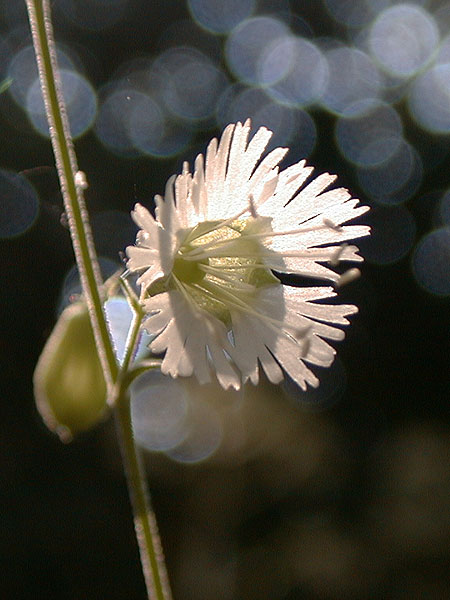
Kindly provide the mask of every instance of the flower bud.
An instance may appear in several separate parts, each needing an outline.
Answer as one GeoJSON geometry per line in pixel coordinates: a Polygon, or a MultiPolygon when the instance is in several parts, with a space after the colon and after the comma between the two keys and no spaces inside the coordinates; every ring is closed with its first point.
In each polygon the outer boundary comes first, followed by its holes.
{"type": "Polygon", "coordinates": [[[94,339],[87,308],[84,302],[77,302],[66,307],[60,316],[40,356],[34,374],[34,390],[37,407],[47,427],[58,435],[63,442],[70,442],[75,435],[91,428],[102,420],[107,406],[106,397],[106,386],[94,339]]]}

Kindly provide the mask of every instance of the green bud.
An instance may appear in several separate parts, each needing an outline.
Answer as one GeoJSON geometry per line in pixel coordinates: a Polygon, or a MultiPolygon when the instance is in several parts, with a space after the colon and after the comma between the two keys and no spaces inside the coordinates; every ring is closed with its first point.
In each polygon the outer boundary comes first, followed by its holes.
{"type": "Polygon", "coordinates": [[[70,442],[75,435],[91,428],[102,420],[107,406],[106,397],[106,385],[97,352],[86,304],[78,302],[67,307],[60,316],[41,354],[34,373],[34,390],[37,407],[47,427],[58,435],[63,442],[70,442]]]}

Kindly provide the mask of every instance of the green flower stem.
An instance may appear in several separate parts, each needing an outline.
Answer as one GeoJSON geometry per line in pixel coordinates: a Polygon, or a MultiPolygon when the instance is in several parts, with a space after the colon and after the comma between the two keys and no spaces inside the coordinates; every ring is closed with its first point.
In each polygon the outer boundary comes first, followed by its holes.
{"type": "Polygon", "coordinates": [[[123,277],[120,278],[120,283],[133,312],[133,317],[126,341],[124,354],[120,371],[120,375],[121,377],[125,376],[128,371],[138,343],[141,326],[145,313],[128,281],[123,277]]]}
{"type": "MultiPolygon", "coordinates": [[[[171,600],[171,595],[155,518],[150,506],[145,477],[134,440],[130,411],[130,401],[124,385],[126,378],[123,371],[118,383],[119,370],[103,309],[102,280],[82,191],[82,182],[76,180],[78,168],[70,131],[57,65],[50,11],[49,0],[26,0],[31,29],[54,154],[84,296],[87,304],[98,352],[108,389],[108,400],[114,405],[116,421],[122,444],[122,454],[128,480],[129,491],[134,513],[134,520],[149,600],[171,600]]],[[[126,367],[130,365],[137,339],[142,315],[135,310],[135,316],[127,344],[126,367]]],[[[160,364],[155,360],[155,367],[160,364]]]]}
{"type": "Polygon", "coordinates": [[[114,406],[117,428],[120,434],[123,461],[125,466],[133,510],[136,535],[139,547],[142,566],[149,599],[154,600],[171,600],[171,593],[162,549],[155,516],[151,507],[149,495],[145,483],[145,475],[140,456],[134,441],[131,417],[129,396],[127,392],[121,392],[114,406]]]}
{"type": "Polygon", "coordinates": [[[52,144],[76,259],[84,295],[88,308],[97,348],[108,388],[111,389],[118,375],[118,368],[103,309],[101,294],[102,279],[93,241],[81,186],[76,184],[75,178],[78,168],[74,150],[58,71],[49,4],[49,0],[26,0],[31,29],[52,144]]]}
{"type": "MultiPolygon", "coordinates": [[[[127,339],[118,381],[118,396],[114,404],[116,423],[120,436],[123,460],[126,470],[134,516],[135,529],[140,551],[143,570],[149,596],[158,600],[169,600],[171,596],[169,583],[155,517],[151,506],[149,494],[145,484],[145,474],[133,435],[128,387],[131,382],[129,370],[139,339],[144,312],[129,283],[125,278],[121,278],[120,282],[134,313],[127,339]]],[[[161,360],[151,360],[149,368],[160,368],[161,360]]]]}
{"type": "Polygon", "coordinates": [[[157,369],[161,369],[162,359],[145,359],[139,361],[137,365],[132,367],[123,377],[122,381],[122,385],[125,389],[129,387],[137,377],[141,376],[141,375],[150,370],[157,369]]]}
{"type": "Polygon", "coordinates": [[[126,341],[125,350],[121,367],[121,376],[127,373],[133,358],[139,339],[143,315],[141,310],[140,312],[134,312],[133,318],[128,334],[126,341]]]}

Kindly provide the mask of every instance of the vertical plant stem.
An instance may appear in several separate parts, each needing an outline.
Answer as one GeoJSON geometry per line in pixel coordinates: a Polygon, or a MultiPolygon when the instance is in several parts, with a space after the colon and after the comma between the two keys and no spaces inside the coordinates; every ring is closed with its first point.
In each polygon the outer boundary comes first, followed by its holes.
{"type": "Polygon", "coordinates": [[[139,546],[141,561],[149,599],[153,600],[171,600],[171,593],[156,521],[150,502],[150,498],[145,485],[144,473],[140,455],[134,441],[132,427],[129,396],[126,392],[119,395],[114,408],[117,428],[120,434],[122,454],[127,476],[133,510],[136,535],[139,546]]]}
{"type": "Polygon", "coordinates": [[[135,294],[127,280],[121,277],[120,281],[122,288],[133,311],[133,317],[125,344],[125,350],[120,371],[121,376],[125,375],[129,369],[138,345],[142,321],[144,317],[144,312],[135,294]]]}
{"type": "MultiPolygon", "coordinates": [[[[109,399],[114,405],[117,426],[121,440],[122,452],[134,514],[136,532],[149,600],[172,600],[155,518],[150,506],[145,477],[134,440],[128,394],[122,390],[118,380],[119,370],[104,313],[101,288],[102,281],[82,191],[83,186],[77,183],[76,176],[78,169],[59,77],[50,11],[49,0],[26,0],[29,18],[53,149],[75,254],[84,296],[87,304],[97,347],[109,393],[109,399]]],[[[137,327],[142,315],[136,314],[129,345],[128,366],[138,334],[137,327]]]]}
{"type": "Polygon", "coordinates": [[[102,281],[82,191],[82,185],[76,185],[75,178],[78,168],[74,150],[58,71],[49,4],[48,0],[26,0],[29,18],[49,127],[51,139],[74,250],[84,295],[88,308],[97,348],[108,388],[111,389],[118,372],[118,368],[103,310],[100,290],[102,281]]]}

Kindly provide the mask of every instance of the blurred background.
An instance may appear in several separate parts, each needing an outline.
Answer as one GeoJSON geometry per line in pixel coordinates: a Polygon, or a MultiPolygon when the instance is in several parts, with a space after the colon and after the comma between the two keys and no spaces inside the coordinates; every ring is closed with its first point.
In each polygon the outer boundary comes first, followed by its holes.
{"type": "MultiPolygon", "coordinates": [[[[450,343],[450,0],[316,0],[309,2],[278,0],[56,0],[52,3],[61,74],[80,166],[91,184],[86,195],[105,278],[120,266],[119,252],[134,240],[135,230],[128,213],[136,201],[151,207],[154,193],[163,193],[166,179],[195,157],[227,123],[251,117],[255,131],[262,124],[275,131],[271,144],[291,147],[285,166],[306,158],[317,170],[340,174],[338,182],[373,208],[363,220],[373,227],[372,238],[359,243],[366,260],[361,278],[342,290],[342,299],[360,306],[332,368],[316,371],[322,382],[320,389],[303,393],[288,381],[277,389],[267,384],[232,394],[154,376],[151,395],[144,381],[133,389],[137,434],[146,451],[149,479],[176,600],[449,599],[450,505],[449,367],[450,343]]],[[[39,88],[24,1],[0,3],[0,351],[1,355],[0,440],[0,594],[1,598],[74,600],[99,598],[137,600],[145,597],[127,494],[113,423],[109,420],[66,446],[46,430],[34,405],[32,379],[33,368],[59,313],[78,286],[39,88]]]]}

